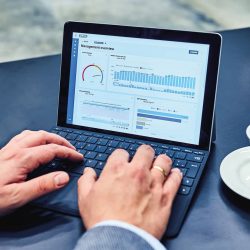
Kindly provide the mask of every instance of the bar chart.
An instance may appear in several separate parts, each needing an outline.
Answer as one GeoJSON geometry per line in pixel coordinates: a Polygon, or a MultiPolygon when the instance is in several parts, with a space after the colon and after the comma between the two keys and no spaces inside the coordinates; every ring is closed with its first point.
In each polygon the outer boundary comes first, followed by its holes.
{"type": "Polygon", "coordinates": [[[113,71],[113,87],[127,88],[139,90],[151,91],[156,92],[160,92],[172,95],[188,98],[194,99],[195,97],[196,77],[178,76],[173,74],[165,75],[163,76],[151,73],[144,73],[133,71],[119,70],[121,71],[113,71]]]}
{"type": "Polygon", "coordinates": [[[137,129],[141,130],[146,129],[152,125],[152,121],[156,120],[166,122],[176,123],[179,124],[183,122],[183,120],[187,120],[190,118],[186,115],[183,115],[172,113],[155,111],[142,109],[138,109],[137,112],[137,116],[136,129],[137,129]]]}
{"type": "Polygon", "coordinates": [[[152,84],[169,86],[182,88],[189,89],[195,89],[196,78],[194,77],[185,77],[181,76],[169,75],[161,76],[156,74],[152,74],[142,73],[134,71],[115,71],[114,74],[114,80],[119,80],[132,82],[145,83],[152,84]]]}

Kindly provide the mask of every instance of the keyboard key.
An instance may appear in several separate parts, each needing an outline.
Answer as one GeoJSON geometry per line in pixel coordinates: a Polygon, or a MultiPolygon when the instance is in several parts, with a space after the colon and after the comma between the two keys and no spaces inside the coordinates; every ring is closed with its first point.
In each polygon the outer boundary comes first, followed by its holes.
{"type": "Polygon", "coordinates": [[[89,151],[83,156],[87,159],[94,159],[96,156],[97,154],[98,153],[89,151]]]}
{"type": "Polygon", "coordinates": [[[60,136],[65,138],[67,136],[67,132],[61,131],[59,131],[58,135],[60,135],[60,136]]]}
{"type": "Polygon", "coordinates": [[[187,168],[197,168],[197,170],[200,166],[200,164],[198,163],[189,162],[188,161],[187,168]]]}
{"type": "Polygon", "coordinates": [[[87,151],[83,149],[77,149],[77,153],[78,152],[82,154],[85,155],[87,151]]]}
{"type": "Polygon", "coordinates": [[[185,186],[181,186],[178,192],[178,194],[184,195],[188,195],[191,189],[190,188],[190,187],[185,186]]]}
{"type": "Polygon", "coordinates": [[[184,160],[186,157],[186,153],[182,152],[176,152],[174,155],[175,158],[184,160]]]}
{"type": "Polygon", "coordinates": [[[131,144],[128,149],[131,150],[138,150],[136,149],[140,146],[137,144],[131,144]]]}
{"type": "Polygon", "coordinates": [[[62,131],[62,128],[56,127],[54,127],[53,130],[62,131]]]}
{"type": "Polygon", "coordinates": [[[125,142],[130,143],[134,143],[136,141],[132,139],[125,139],[125,142]]]}
{"type": "Polygon", "coordinates": [[[97,145],[101,145],[105,146],[108,142],[108,140],[106,139],[99,139],[97,143],[97,145]]]}
{"type": "Polygon", "coordinates": [[[75,139],[78,141],[82,141],[82,142],[86,141],[86,140],[88,137],[84,135],[80,135],[75,139]]]}
{"type": "Polygon", "coordinates": [[[199,169],[196,167],[189,167],[188,171],[186,176],[191,178],[195,178],[197,174],[199,169]]]}
{"type": "Polygon", "coordinates": [[[155,148],[155,155],[158,155],[162,153],[163,151],[163,149],[161,148],[155,148]]]}
{"type": "Polygon", "coordinates": [[[65,138],[71,140],[75,140],[78,135],[73,133],[68,134],[65,138]]]}
{"type": "Polygon", "coordinates": [[[60,164],[60,162],[58,161],[52,161],[48,166],[49,168],[55,170],[56,168],[57,170],[60,164]]]}
{"type": "Polygon", "coordinates": [[[98,164],[94,167],[101,170],[104,168],[105,164],[106,163],[101,161],[96,163],[98,164]]]}
{"type": "Polygon", "coordinates": [[[107,147],[105,146],[98,145],[95,150],[96,152],[103,153],[107,150],[107,147]]]}
{"type": "Polygon", "coordinates": [[[192,153],[193,151],[189,149],[184,149],[183,152],[188,153],[192,153]]]}
{"type": "Polygon", "coordinates": [[[181,168],[179,167],[184,168],[185,167],[187,162],[184,160],[177,160],[179,159],[175,160],[173,165],[175,166],[173,167],[176,167],[181,168]]]}
{"type": "Polygon", "coordinates": [[[70,169],[69,162],[68,162],[64,161],[66,162],[61,162],[60,165],[61,169],[68,172],[69,170],[70,172],[70,169]]]}
{"type": "Polygon", "coordinates": [[[62,130],[68,133],[72,133],[74,131],[72,130],[67,128],[62,130]]]}
{"type": "Polygon", "coordinates": [[[112,140],[108,142],[108,147],[117,147],[119,143],[119,141],[112,140]]]}
{"type": "Polygon", "coordinates": [[[76,134],[81,135],[82,133],[82,131],[74,130],[73,132],[76,134]]]}
{"type": "Polygon", "coordinates": [[[154,148],[157,148],[158,146],[158,145],[154,143],[150,143],[149,145],[154,148]]]}
{"type": "Polygon", "coordinates": [[[94,168],[96,166],[97,162],[97,161],[92,159],[88,159],[86,162],[85,166],[87,167],[91,167],[94,168]]]}
{"type": "Polygon", "coordinates": [[[105,135],[103,137],[104,139],[113,140],[115,138],[113,136],[105,135]]]}
{"type": "Polygon", "coordinates": [[[87,136],[92,136],[93,134],[93,132],[85,131],[82,133],[87,136]]]}
{"type": "Polygon", "coordinates": [[[183,175],[184,177],[186,175],[187,171],[187,169],[183,168],[179,168],[183,175]]]}
{"type": "Polygon", "coordinates": [[[120,141],[124,141],[124,138],[120,137],[116,137],[113,139],[120,141]]]}
{"type": "Polygon", "coordinates": [[[93,137],[89,137],[86,142],[90,143],[94,143],[93,144],[97,142],[99,140],[97,138],[93,137]]]}
{"type": "Polygon", "coordinates": [[[195,151],[192,153],[199,155],[204,155],[204,152],[200,151],[195,151]]]}
{"type": "Polygon", "coordinates": [[[124,142],[120,142],[118,146],[118,148],[121,148],[126,150],[127,148],[128,150],[129,144],[129,143],[124,142]]]}
{"type": "Polygon", "coordinates": [[[188,154],[186,160],[190,161],[201,162],[202,162],[203,158],[203,156],[201,156],[193,154],[188,154]]]}
{"type": "Polygon", "coordinates": [[[60,132],[56,130],[52,130],[49,132],[56,134],[58,134],[60,132]]]}
{"type": "Polygon", "coordinates": [[[176,151],[180,151],[182,150],[178,147],[171,147],[171,150],[176,151]]]}
{"type": "Polygon", "coordinates": [[[116,148],[113,148],[109,147],[110,148],[107,148],[106,152],[109,156],[116,148]]]}
{"type": "Polygon", "coordinates": [[[146,142],[142,141],[136,141],[137,144],[141,145],[148,144],[146,142]]]}
{"type": "Polygon", "coordinates": [[[79,141],[75,143],[77,144],[73,145],[78,149],[83,149],[86,145],[86,143],[79,141]]]}
{"type": "Polygon", "coordinates": [[[108,157],[108,155],[104,153],[98,153],[95,159],[99,161],[106,161],[108,157]]]}
{"type": "Polygon", "coordinates": [[[76,141],[72,140],[68,140],[67,138],[68,142],[69,142],[73,145],[77,144],[76,143],[76,141]]]}
{"type": "Polygon", "coordinates": [[[101,134],[94,134],[94,136],[98,138],[102,138],[104,136],[101,134]]]}
{"type": "Polygon", "coordinates": [[[161,145],[160,147],[164,149],[169,149],[169,146],[165,145],[161,145]]]}
{"type": "Polygon", "coordinates": [[[84,149],[88,151],[93,151],[96,147],[96,145],[94,144],[87,144],[84,149]]]}
{"type": "Polygon", "coordinates": [[[190,186],[190,188],[193,184],[193,179],[185,177],[183,177],[182,181],[182,185],[186,186],[190,186]]]}
{"type": "Polygon", "coordinates": [[[171,158],[173,157],[174,153],[174,151],[170,150],[165,150],[164,149],[163,154],[165,154],[171,158]]]}

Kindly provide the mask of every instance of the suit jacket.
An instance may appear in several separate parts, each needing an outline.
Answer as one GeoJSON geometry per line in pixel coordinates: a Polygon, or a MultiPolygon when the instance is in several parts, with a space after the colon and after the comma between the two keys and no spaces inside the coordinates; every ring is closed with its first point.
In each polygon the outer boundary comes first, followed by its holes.
{"type": "Polygon", "coordinates": [[[76,245],[75,250],[105,250],[109,249],[113,250],[128,250],[126,249],[133,250],[152,250],[154,249],[145,239],[134,232],[124,228],[116,226],[104,225],[99,225],[101,226],[94,227],[86,232],[80,239],[76,245]]]}

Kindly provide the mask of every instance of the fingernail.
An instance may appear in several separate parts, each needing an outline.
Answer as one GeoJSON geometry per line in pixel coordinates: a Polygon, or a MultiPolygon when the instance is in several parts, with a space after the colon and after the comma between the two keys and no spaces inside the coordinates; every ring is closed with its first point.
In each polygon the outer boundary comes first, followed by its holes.
{"type": "Polygon", "coordinates": [[[69,178],[68,174],[64,173],[59,173],[61,174],[57,174],[54,178],[54,181],[57,187],[58,186],[63,186],[68,183],[69,179],[69,178]]]}
{"type": "Polygon", "coordinates": [[[86,169],[85,167],[83,174],[87,173],[89,170],[88,166],[86,169]]]}
{"type": "Polygon", "coordinates": [[[170,171],[177,172],[182,176],[183,176],[183,174],[180,170],[179,168],[174,168],[170,171]]]}

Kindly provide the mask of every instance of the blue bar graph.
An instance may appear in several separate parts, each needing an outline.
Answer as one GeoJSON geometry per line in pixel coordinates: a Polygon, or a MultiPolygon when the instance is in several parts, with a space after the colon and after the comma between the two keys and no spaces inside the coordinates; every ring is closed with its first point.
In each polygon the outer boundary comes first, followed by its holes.
{"type": "Polygon", "coordinates": [[[155,111],[150,110],[138,109],[137,112],[140,113],[152,115],[156,115],[161,116],[174,118],[181,119],[188,119],[188,116],[184,115],[175,114],[171,113],[167,113],[163,112],[155,111]]]}
{"type": "Polygon", "coordinates": [[[161,75],[142,73],[134,71],[115,71],[114,74],[114,80],[120,80],[132,82],[137,82],[154,84],[159,85],[171,86],[176,87],[190,89],[195,89],[196,78],[194,77],[186,77],[171,75],[159,76],[161,75]]]}
{"type": "Polygon", "coordinates": [[[136,126],[136,129],[143,129],[143,126],[136,126]]]}
{"type": "MultiPolygon", "coordinates": [[[[179,119],[167,117],[152,115],[147,114],[137,113],[137,117],[149,118],[154,119],[160,120],[173,122],[180,123],[182,122],[181,119],[179,119]]],[[[136,128],[138,128],[141,126],[136,126],[136,128]]]]}
{"type": "Polygon", "coordinates": [[[186,115],[182,115],[173,113],[169,113],[151,110],[139,109],[137,111],[137,124],[136,129],[144,129],[148,124],[146,123],[149,123],[144,120],[141,121],[140,119],[147,119],[148,122],[148,119],[153,120],[158,120],[171,122],[178,123],[182,123],[183,120],[186,120],[190,118],[186,115]]]}
{"type": "Polygon", "coordinates": [[[173,90],[169,89],[157,90],[147,86],[147,85],[142,86],[142,85],[140,86],[129,83],[127,84],[115,82],[114,81],[113,85],[118,87],[131,88],[143,90],[147,90],[154,91],[164,92],[172,94],[176,94],[188,96],[192,98],[195,96],[195,92],[193,92],[182,90],[173,90]]]}

